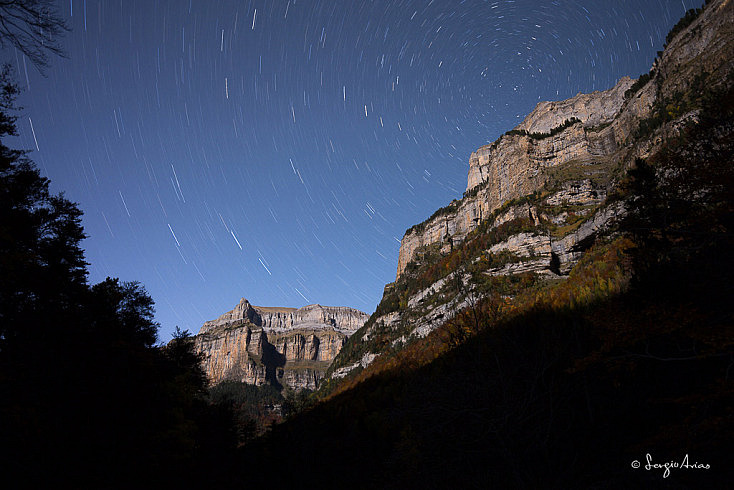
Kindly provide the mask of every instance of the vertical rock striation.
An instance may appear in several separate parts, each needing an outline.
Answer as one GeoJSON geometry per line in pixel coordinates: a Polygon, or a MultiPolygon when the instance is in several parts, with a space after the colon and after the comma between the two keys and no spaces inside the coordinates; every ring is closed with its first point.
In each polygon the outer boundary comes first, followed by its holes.
{"type": "Polygon", "coordinates": [[[311,305],[301,308],[260,307],[252,305],[243,297],[236,307],[214,320],[205,322],[195,340],[196,351],[203,355],[203,367],[212,385],[228,379],[258,385],[269,383],[277,386],[288,385],[295,389],[304,388],[314,389],[348,337],[365,323],[368,317],[365,313],[349,307],[326,307],[319,305],[311,305]]]}
{"type": "Polygon", "coordinates": [[[705,83],[707,90],[725,85],[734,69],[734,2],[728,0],[710,3],[699,18],[673,38],[652,68],[652,79],[641,87],[628,77],[624,77],[612,88],[555,102],[541,102],[520,124],[491,144],[480,147],[470,155],[466,192],[463,198],[438,211],[426,221],[409,229],[401,240],[396,278],[401,276],[420,248],[437,243],[449,249],[459,243],[486,218],[507,203],[545,189],[552,191],[559,182],[572,180],[578,169],[600,168],[600,173],[606,173],[606,182],[597,182],[595,192],[606,192],[612,184],[610,168],[626,165],[637,157],[646,157],[696,115],[696,110],[686,111],[681,103],[682,94],[701,91],[697,84],[705,83]],[[675,115],[676,120],[656,128],[652,137],[640,138],[640,131],[662,110],[675,115]]]}

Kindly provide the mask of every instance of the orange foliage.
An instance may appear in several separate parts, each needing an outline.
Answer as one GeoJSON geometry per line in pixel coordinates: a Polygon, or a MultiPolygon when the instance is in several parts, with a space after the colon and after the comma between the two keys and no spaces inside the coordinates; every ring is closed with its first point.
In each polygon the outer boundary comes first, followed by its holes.
{"type": "MultiPolygon", "coordinates": [[[[424,338],[414,340],[401,351],[385,353],[378,357],[366,368],[355,376],[342,382],[327,398],[333,397],[351,389],[375,375],[397,370],[401,371],[419,369],[450,350],[462,344],[482,330],[539,307],[555,309],[573,309],[586,307],[595,301],[623,292],[628,286],[631,270],[630,250],[636,245],[628,238],[621,237],[608,244],[598,244],[588,251],[566,280],[560,283],[537,290],[529,289],[533,281],[532,273],[513,278],[519,282],[514,287],[520,292],[514,297],[491,294],[459,312],[424,338]]],[[[431,275],[437,268],[452,267],[463,260],[464,252],[457,250],[427,270],[421,277],[431,275]]],[[[494,277],[497,284],[495,289],[506,288],[507,277],[494,277]]]]}

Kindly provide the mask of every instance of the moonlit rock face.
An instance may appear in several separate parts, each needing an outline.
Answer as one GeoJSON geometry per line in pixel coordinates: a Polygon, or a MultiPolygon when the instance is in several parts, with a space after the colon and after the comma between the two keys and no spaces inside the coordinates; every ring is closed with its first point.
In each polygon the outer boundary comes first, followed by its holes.
{"type": "Polygon", "coordinates": [[[610,90],[581,94],[564,101],[542,102],[514,129],[535,133],[548,133],[574,117],[582,122],[552,137],[539,140],[517,136],[502,138],[497,145],[485,145],[471,154],[467,186],[467,191],[488,180],[501,182],[506,184],[497,189],[496,195],[511,194],[513,190],[507,184],[514,184],[507,171],[517,176],[526,166],[530,174],[519,179],[523,182],[534,179],[541,167],[557,166],[574,159],[586,159],[610,154],[618,148],[617,142],[606,133],[588,132],[584,129],[611,123],[618,114],[625,100],[624,95],[635,81],[623,76],[610,90]]]}
{"type": "Polygon", "coordinates": [[[254,309],[246,299],[242,298],[238,304],[233,309],[214,320],[205,322],[200,331],[200,333],[204,333],[216,327],[237,323],[244,321],[253,321],[257,314],[254,309]]]}
{"type": "Polygon", "coordinates": [[[535,108],[515,129],[524,130],[531,133],[548,133],[551,129],[560,125],[566,120],[574,117],[582,121],[583,125],[589,127],[609,122],[617,115],[624,101],[624,93],[635,81],[626,76],[620,79],[613,88],[603,91],[597,91],[587,94],[579,94],[569,99],[561,101],[546,101],[538,103],[535,108]]]}
{"type": "Polygon", "coordinates": [[[258,385],[264,384],[285,385],[295,389],[315,389],[331,363],[337,355],[350,335],[365,324],[368,317],[365,313],[350,307],[327,307],[316,304],[298,308],[253,306],[243,297],[236,306],[216,319],[206,322],[195,339],[195,350],[202,355],[202,366],[212,385],[225,380],[231,380],[258,385]]]}
{"type": "MultiPolygon", "coordinates": [[[[619,114],[624,101],[624,93],[634,82],[628,77],[624,77],[611,89],[601,92],[597,91],[590,94],[580,94],[570,99],[556,102],[541,102],[515,129],[535,133],[548,133],[573,118],[581,120],[555,135],[540,139],[519,135],[508,135],[501,137],[495,144],[482,146],[470,155],[467,182],[467,192],[475,190],[475,195],[461,200],[453,211],[427,222],[421,231],[408,233],[402,238],[398,261],[397,279],[401,275],[407,265],[414,257],[416,250],[422,246],[443,241],[449,236],[455,244],[460,242],[485,218],[507,201],[527,195],[543,187],[547,178],[545,170],[574,161],[592,162],[597,159],[608,157],[620,149],[621,139],[616,136],[614,126],[600,131],[587,130],[602,124],[611,124],[619,114]]],[[[637,124],[636,118],[631,124],[637,124]]]]}
{"type": "Polygon", "coordinates": [[[235,308],[214,320],[205,322],[200,331],[203,334],[217,327],[232,325],[245,322],[261,327],[266,331],[277,332],[300,328],[313,329],[331,328],[348,336],[361,327],[370,316],[360,311],[349,307],[327,307],[316,304],[305,306],[299,309],[283,307],[260,307],[252,305],[243,297],[235,308]]]}
{"type": "MultiPolygon", "coordinates": [[[[697,75],[705,72],[712,87],[726,85],[734,56],[734,2],[712,2],[699,18],[673,39],[654,65],[656,78],[625,99],[625,94],[635,81],[624,76],[611,89],[573,96],[563,101],[541,102],[514,130],[549,135],[542,137],[513,133],[505,135],[492,144],[484,145],[471,153],[465,198],[457,202],[451,210],[406,233],[401,241],[396,279],[400,277],[420,247],[437,243],[457,245],[484,219],[506,202],[526,196],[544,188],[549,179],[549,169],[571,163],[586,165],[607,162],[620,162],[627,158],[647,158],[662,139],[658,138],[636,147],[634,157],[628,156],[634,136],[643,121],[651,116],[657,97],[662,96],[663,100],[676,99],[678,93],[693,89],[697,75]],[[573,118],[580,121],[550,135],[551,131],[573,118]]],[[[668,128],[671,137],[678,129],[668,128]]]]}

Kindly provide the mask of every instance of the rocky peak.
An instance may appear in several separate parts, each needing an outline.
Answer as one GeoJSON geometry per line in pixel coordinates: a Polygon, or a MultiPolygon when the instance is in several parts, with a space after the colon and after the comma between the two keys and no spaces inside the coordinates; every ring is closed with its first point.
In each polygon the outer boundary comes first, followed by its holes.
{"type": "Polygon", "coordinates": [[[332,328],[337,331],[348,335],[360,328],[368,318],[366,314],[353,308],[324,306],[317,304],[308,305],[301,308],[277,307],[264,307],[252,305],[243,297],[234,308],[215,319],[205,322],[201,328],[200,334],[205,334],[218,327],[236,326],[238,324],[250,324],[261,327],[267,331],[279,332],[299,328],[308,328],[313,329],[332,328]]]}
{"type": "Polygon", "coordinates": [[[212,384],[225,380],[235,380],[257,385],[267,383],[277,386],[287,385],[293,388],[314,388],[338,353],[348,337],[367,321],[368,315],[356,309],[347,307],[331,307],[314,304],[299,308],[254,306],[243,297],[234,308],[213,320],[205,322],[195,340],[196,350],[204,356],[202,366],[212,384]]]}
{"type": "Polygon", "coordinates": [[[243,297],[237,305],[231,310],[225,313],[214,320],[205,322],[201,328],[200,333],[205,333],[217,327],[222,327],[239,323],[247,322],[255,324],[258,324],[259,315],[253,306],[243,297]]]}
{"type": "Polygon", "coordinates": [[[569,99],[561,101],[546,101],[538,103],[535,109],[514,129],[527,131],[529,133],[549,133],[552,129],[561,125],[567,120],[574,118],[579,119],[585,127],[593,127],[612,121],[621,108],[624,102],[624,94],[634,82],[630,77],[626,76],[619,80],[615,86],[605,91],[597,91],[587,94],[580,93],[569,99]]]}

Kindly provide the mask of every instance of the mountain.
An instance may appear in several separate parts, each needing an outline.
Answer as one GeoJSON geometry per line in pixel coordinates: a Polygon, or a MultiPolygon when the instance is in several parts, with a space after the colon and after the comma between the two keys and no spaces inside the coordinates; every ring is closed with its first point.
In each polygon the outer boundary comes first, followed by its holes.
{"type": "Polygon", "coordinates": [[[717,99],[731,87],[734,62],[734,26],[731,2],[714,2],[685,16],[672,32],[665,50],[659,53],[649,73],[636,80],[624,76],[614,87],[558,102],[542,102],[516,127],[471,154],[465,196],[436,211],[431,217],[407,230],[400,244],[396,281],[386,286],[381,303],[362,329],[355,333],[329,369],[330,390],[341,380],[358,374],[382,354],[389,357],[474,306],[483,299],[493,297],[505,306],[517,295],[530,287],[536,288],[563,281],[593,245],[611,237],[630,205],[622,196],[626,175],[639,159],[649,159],[700,121],[703,106],[720,103],[717,99]]]}
{"type": "Polygon", "coordinates": [[[349,307],[326,307],[316,304],[299,308],[261,307],[252,305],[243,297],[232,310],[215,319],[204,323],[195,339],[195,350],[203,356],[202,366],[210,382],[214,384],[224,381],[237,381],[257,385],[268,383],[277,386],[287,385],[295,389],[303,388],[314,389],[348,337],[362,326],[368,317],[365,313],[349,307]]]}
{"type": "Polygon", "coordinates": [[[386,286],[377,310],[345,343],[315,393],[316,403],[242,449],[237,484],[346,488],[729,488],[734,478],[729,456],[734,450],[734,392],[731,381],[731,360],[734,355],[734,313],[731,302],[734,255],[734,1],[715,0],[689,12],[671,31],[650,72],[634,80],[624,78],[607,91],[578,95],[566,101],[541,103],[521,124],[471,155],[465,195],[408,230],[402,240],[396,280],[386,286]],[[281,471],[284,447],[288,451],[286,472],[281,471]]]}

